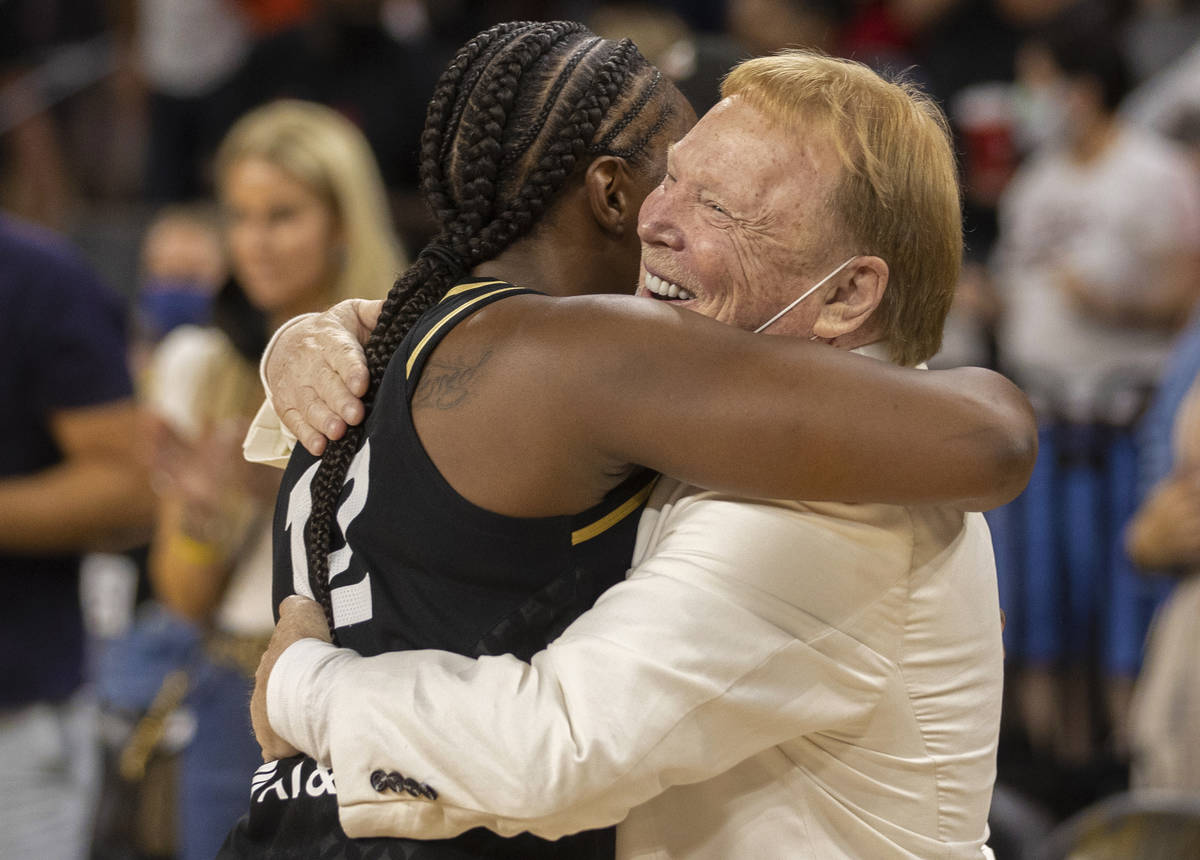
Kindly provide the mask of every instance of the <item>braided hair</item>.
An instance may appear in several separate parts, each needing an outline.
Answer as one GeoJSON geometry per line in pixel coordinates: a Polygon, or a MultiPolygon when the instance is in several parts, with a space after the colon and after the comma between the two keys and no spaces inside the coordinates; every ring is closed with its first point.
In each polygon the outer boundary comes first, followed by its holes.
{"type": "MultiPolygon", "coordinates": [[[[644,59],[630,40],[604,41],[576,22],[514,22],[496,25],[467,42],[440,78],[430,102],[420,148],[421,191],[441,230],[391,288],[365,350],[370,380],[364,402],[369,409],[391,358],[412,326],[454,283],[480,263],[492,259],[534,227],[572,177],[598,155],[615,155],[638,165],[647,148],[672,116],[673,100],[661,97],[660,73],[644,59]]],[[[349,467],[363,437],[365,421],[328,446],[311,485],[312,508],[304,533],[311,588],[336,639],[328,572],[338,503],[349,467]]]]}

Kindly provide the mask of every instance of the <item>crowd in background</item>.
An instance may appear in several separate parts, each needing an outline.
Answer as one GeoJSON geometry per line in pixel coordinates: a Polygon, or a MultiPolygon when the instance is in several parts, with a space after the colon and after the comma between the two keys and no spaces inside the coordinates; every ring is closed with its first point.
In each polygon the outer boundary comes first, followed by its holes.
{"type": "Polygon", "coordinates": [[[704,112],[717,101],[720,76],[740,59],[798,45],[910,77],[939,99],[951,122],[961,169],[967,254],[939,365],[988,365],[1010,375],[1030,395],[1039,416],[1041,453],[1031,485],[1017,502],[989,514],[1006,617],[1007,692],[992,836],[997,858],[1027,857],[1056,823],[1107,797],[1167,790],[1200,820],[1200,627],[1196,623],[1200,550],[1200,315],[1200,2],[1188,0],[666,0],[654,3],[531,0],[0,0],[0,454],[0,754],[61,760],[61,784],[41,796],[20,788],[21,774],[0,776],[0,790],[25,798],[0,809],[0,857],[58,832],[35,856],[211,857],[239,813],[258,753],[245,711],[254,667],[271,629],[269,533],[278,473],[242,462],[239,443],[261,397],[254,364],[272,330],[289,317],[352,296],[380,297],[432,231],[417,192],[416,159],[425,106],[439,72],[462,41],[497,20],[581,19],[603,36],[628,37],[704,112]]]}

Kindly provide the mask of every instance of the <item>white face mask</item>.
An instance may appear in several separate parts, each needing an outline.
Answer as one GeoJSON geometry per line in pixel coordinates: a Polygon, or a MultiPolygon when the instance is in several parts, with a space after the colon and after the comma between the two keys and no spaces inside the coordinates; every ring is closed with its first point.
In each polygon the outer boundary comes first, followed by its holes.
{"type": "MultiPolygon", "coordinates": [[[[790,311],[840,272],[859,255],[855,255],[846,260],[797,298],[756,329],[753,333],[761,333],[790,311]]],[[[816,338],[815,334],[810,340],[816,338]]]]}

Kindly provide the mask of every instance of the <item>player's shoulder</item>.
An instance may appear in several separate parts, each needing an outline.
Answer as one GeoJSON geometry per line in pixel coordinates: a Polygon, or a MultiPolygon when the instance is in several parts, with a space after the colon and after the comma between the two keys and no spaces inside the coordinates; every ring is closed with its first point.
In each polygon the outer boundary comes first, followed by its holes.
{"type": "Polygon", "coordinates": [[[595,294],[571,296],[554,296],[541,293],[528,293],[513,297],[512,301],[498,303],[487,309],[493,313],[511,314],[520,319],[530,334],[552,335],[561,331],[577,332],[583,330],[662,325],[679,318],[679,313],[654,300],[619,294],[595,294]]]}
{"type": "Polygon", "coordinates": [[[559,297],[526,293],[489,306],[472,317],[466,330],[474,330],[479,336],[497,340],[503,349],[520,351],[527,360],[550,362],[562,372],[594,370],[612,371],[634,366],[650,355],[667,350],[671,342],[688,343],[695,337],[698,329],[725,328],[696,314],[667,307],[651,299],[622,295],[594,295],[559,297]]]}

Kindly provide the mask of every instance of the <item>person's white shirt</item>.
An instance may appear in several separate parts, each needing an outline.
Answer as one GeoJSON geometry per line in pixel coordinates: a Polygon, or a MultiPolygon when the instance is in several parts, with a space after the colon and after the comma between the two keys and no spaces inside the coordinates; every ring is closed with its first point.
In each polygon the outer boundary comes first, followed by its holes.
{"type": "Polygon", "coordinates": [[[1092,295],[1115,300],[1170,287],[1155,278],[1169,259],[1200,253],[1200,182],[1193,167],[1176,148],[1144,129],[1123,124],[1103,155],[1085,165],[1074,162],[1064,150],[1049,148],[1035,156],[1016,176],[1003,197],[999,210],[1001,234],[994,262],[1007,309],[998,333],[1006,362],[1028,393],[1047,397],[1073,421],[1124,420],[1114,395],[1155,381],[1172,343],[1168,330],[1101,320],[1078,308],[1057,281],[1065,269],[1077,277],[1092,295]]]}
{"type": "Polygon", "coordinates": [[[222,0],[147,0],[136,5],[139,35],[138,44],[142,68],[152,90],[182,99],[198,97],[212,92],[235,73],[252,46],[254,39],[248,22],[237,4],[222,0]]]}
{"type": "MultiPolygon", "coordinates": [[[[227,336],[216,328],[185,325],[172,330],[155,349],[143,391],[143,405],[187,441],[195,443],[214,421],[239,420],[236,410],[240,387],[230,379],[237,379],[235,367],[244,362],[227,336]]],[[[246,528],[211,622],[214,630],[238,636],[255,637],[268,636],[275,626],[271,607],[272,525],[269,511],[243,497],[228,497],[224,504],[238,507],[239,525],[246,528]]],[[[295,441],[280,437],[289,450],[295,441]]],[[[280,424],[276,436],[287,429],[280,424]]],[[[233,508],[225,512],[233,516],[233,508]]]]}
{"type": "Polygon", "coordinates": [[[944,508],[741,500],[661,479],[640,525],[633,571],[528,664],[507,656],[473,659],[429,650],[365,657],[306,639],[284,651],[267,685],[270,720],[278,734],[334,769],[342,826],[351,837],[392,835],[442,839],[481,825],[508,836],[526,830],[548,838],[618,822],[618,858],[839,858],[988,857],[986,820],[994,777],[1002,682],[1000,619],[990,538],[983,517],[944,508]],[[436,800],[372,788],[372,772],[399,772],[436,789],[436,800]]]}

